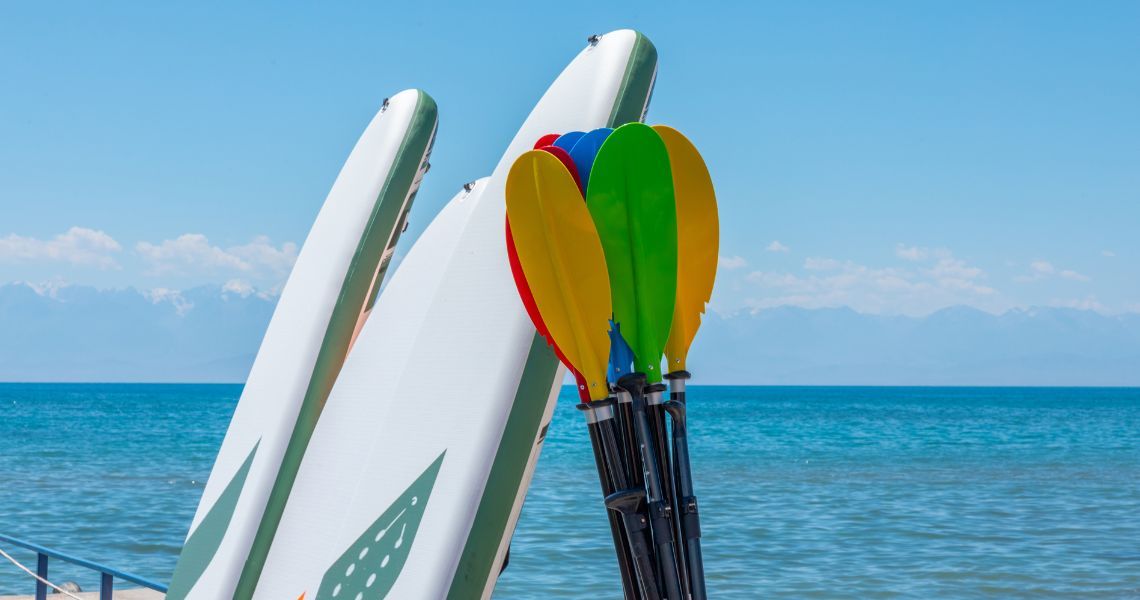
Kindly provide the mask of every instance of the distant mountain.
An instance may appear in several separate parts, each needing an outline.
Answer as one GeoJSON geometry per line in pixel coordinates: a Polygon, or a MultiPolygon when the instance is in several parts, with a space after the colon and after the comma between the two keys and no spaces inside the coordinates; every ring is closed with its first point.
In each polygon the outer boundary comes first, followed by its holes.
{"type": "Polygon", "coordinates": [[[165,290],[145,292],[133,289],[103,290],[78,285],[44,289],[22,284],[0,285],[0,381],[244,382],[277,299],[248,292],[228,292],[216,287],[203,287],[180,292],[165,290]]]}
{"type": "MultiPolygon", "coordinates": [[[[781,307],[729,316],[708,315],[692,351],[689,366],[697,383],[823,385],[1140,385],[1140,314],[1110,316],[1068,308],[1031,308],[994,315],[966,307],[952,307],[921,318],[861,314],[847,308],[811,309],[781,307]]],[[[0,381],[125,381],[244,382],[274,307],[277,298],[239,286],[197,288],[185,291],[100,290],[82,286],[44,287],[21,284],[0,285],[0,381]]]]}
{"type": "Polygon", "coordinates": [[[1140,386],[1140,314],[1106,316],[1096,312],[1063,308],[1014,309],[998,316],[959,305],[922,317],[864,315],[847,308],[809,310],[791,307],[781,307],[727,317],[708,315],[692,351],[690,370],[700,376],[694,383],[861,385],[1061,385],[1140,386]]]}

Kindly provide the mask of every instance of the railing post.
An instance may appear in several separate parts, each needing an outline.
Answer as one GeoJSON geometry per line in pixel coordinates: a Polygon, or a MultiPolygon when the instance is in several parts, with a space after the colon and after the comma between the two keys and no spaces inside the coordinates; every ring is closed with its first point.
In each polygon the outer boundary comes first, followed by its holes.
{"type": "Polygon", "coordinates": [[[34,600],[47,600],[50,584],[45,583],[48,579],[50,559],[61,560],[95,572],[100,574],[100,600],[113,600],[113,585],[116,578],[139,585],[165,594],[168,586],[137,575],[120,571],[107,566],[70,555],[59,551],[5,535],[0,532],[0,545],[6,546],[10,544],[35,553],[37,560],[35,575],[39,578],[35,585],[34,600]]]}
{"type": "Polygon", "coordinates": [[[41,578],[36,581],[35,596],[35,600],[46,600],[47,593],[47,589],[46,585],[43,581],[47,579],[48,575],[48,563],[49,557],[43,553],[37,552],[37,575],[41,578]]]}

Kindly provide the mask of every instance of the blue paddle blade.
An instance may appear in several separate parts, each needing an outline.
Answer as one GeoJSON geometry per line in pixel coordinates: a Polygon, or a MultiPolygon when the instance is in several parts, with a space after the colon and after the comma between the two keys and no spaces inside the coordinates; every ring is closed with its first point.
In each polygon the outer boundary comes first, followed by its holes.
{"type": "Polygon", "coordinates": [[[561,148],[569,153],[574,146],[585,134],[584,132],[576,131],[568,132],[560,136],[554,141],[552,145],[561,148]]]}
{"type": "Polygon", "coordinates": [[[611,348],[607,376],[610,381],[615,383],[623,376],[633,372],[634,353],[622,336],[620,330],[620,326],[610,319],[610,327],[609,334],[611,341],[611,348]]]}
{"type": "Polygon", "coordinates": [[[584,189],[587,189],[589,176],[596,156],[606,138],[613,132],[613,128],[601,128],[590,131],[579,138],[569,153],[578,170],[580,179],[584,189]]]}

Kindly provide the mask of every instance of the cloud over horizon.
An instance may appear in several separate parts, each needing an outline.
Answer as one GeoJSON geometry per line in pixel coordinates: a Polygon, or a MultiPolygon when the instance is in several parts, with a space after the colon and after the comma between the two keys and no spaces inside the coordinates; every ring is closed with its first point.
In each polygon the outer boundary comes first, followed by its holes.
{"type": "Polygon", "coordinates": [[[1092,278],[1071,269],[1061,269],[1054,266],[1051,262],[1039,259],[1032,261],[1029,265],[1030,274],[1026,275],[1021,275],[1014,278],[1014,282],[1025,283],[1056,277],[1072,281],[1087,282],[1092,278]]]}
{"type": "Polygon", "coordinates": [[[297,258],[298,248],[294,242],[287,242],[275,247],[266,236],[257,236],[248,244],[233,246],[225,249],[211,244],[205,235],[197,233],[186,233],[174,239],[168,239],[156,244],[143,241],[136,244],[135,251],[149,265],[145,274],[152,275],[167,273],[204,272],[233,272],[250,274],[256,276],[287,276],[297,258]]]}
{"type": "Polygon", "coordinates": [[[227,246],[213,244],[204,233],[188,233],[156,242],[141,240],[132,244],[122,243],[104,230],[80,226],[73,226],[61,233],[46,238],[12,233],[0,236],[0,283],[28,281],[46,290],[73,282],[103,288],[123,287],[184,289],[200,285],[239,280],[272,294],[283,286],[299,253],[299,245],[288,241],[275,244],[268,236],[256,235],[246,243],[227,246]]]}
{"type": "Polygon", "coordinates": [[[944,307],[961,304],[984,308],[992,312],[1007,309],[1012,305],[1001,299],[997,291],[985,282],[987,275],[984,270],[961,259],[944,249],[934,250],[899,245],[895,254],[914,265],[905,267],[874,266],[828,257],[807,257],[802,264],[802,273],[771,270],[753,270],[744,279],[751,287],[745,292],[744,309],[755,310],[780,306],[794,306],[804,308],[849,307],[859,312],[916,315],[928,314],[944,307]]]}
{"type": "Polygon", "coordinates": [[[60,262],[78,266],[92,266],[99,269],[112,269],[120,266],[112,255],[120,252],[123,248],[116,240],[103,231],[83,227],[73,226],[65,232],[48,239],[41,239],[13,234],[0,238],[0,262],[33,262],[37,261],[60,262]]]}
{"type": "MultiPolygon", "coordinates": [[[[707,314],[689,360],[701,377],[701,383],[777,384],[962,385],[1134,385],[1139,379],[1134,365],[1140,354],[1140,315],[1107,316],[1081,307],[1015,309],[998,316],[957,306],[922,317],[868,315],[847,309],[781,307],[728,315],[707,314]]],[[[241,281],[232,281],[222,286],[204,286],[189,290],[100,290],[85,286],[59,286],[49,293],[26,284],[0,284],[0,331],[21,343],[0,344],[0,381],[243,381],[277,302],[241,281]]],[[[853,268],[844,262],[829,273],[840,274],[853,268]]]]}
{"type": "MultiPolygon", "coordinates": [[[[723,314],[782,306],[809,308],[848,307],[865,314],[925,315],[949,306],[964,305],[997,314],[1014,307],[1043,306],[1084,308],[1105,313],[1138,312],[1140,303],[1130,297],[1111,297],[1092,287],[1092,275],[1044,259],[991,261],[988,269],[941,246],[899,243],[880,249],[879,260],[860,260],[823,255],[808,255],[795,266],[790,248],[776,239],[750,255],[723,253],[718,258],[719,279],[710,309],[723,314]],[[882,259],[884,249],[892,259],[882,259]]],[[[72,282],[102,288],[135,287],[148,292],[156,302],[168,302],[189,311],[193,303],[183,304],[175,293],[201,285],[218,285],[228,296],[270,298],[279,294],[299,253],[298,243],[276,242],[261,234],[240,245],[215,244],[204,233],[187,233],[158,241],[140,240],[126,247],[105,231],[75,225],[64,232],[44,239],[12,233],[0,239],[0,282],[23,281],[49,295],[72,282]]]]}

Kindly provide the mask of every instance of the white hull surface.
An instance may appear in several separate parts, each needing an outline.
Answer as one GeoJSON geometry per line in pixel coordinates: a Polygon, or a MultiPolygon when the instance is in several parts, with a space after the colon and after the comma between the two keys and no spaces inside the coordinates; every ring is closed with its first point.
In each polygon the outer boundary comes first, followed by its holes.
{"type": "Polygon", "coordinates": [[[548,90],[515,137],[490,178],[453,200],[418,240],[378,300],[329,397],[301,465],[254,595],[263,600],[396,598],[415,599],[488,597],[494,586],[551,416],[563,373],[548,345],[536,334],[517,295],[506,257],[504,185],[511,163],[545,133],[592,129],[641,119],[652,88],[657,53],[647,39],[631,30],[609,33],[580,53],[548,90]]]}
{"type": "Polygon", "coordinates": [[[199,504],[167,595],[168,599],[216,600],[250,595],[314,427],[361,322],[367,317],[372,291],[378,287],[426,167],[437,123],[436,103],[422,91],[407,90],[392,97],[370,123],[344,165],[316,219],[276,307],[199,504]]]}

